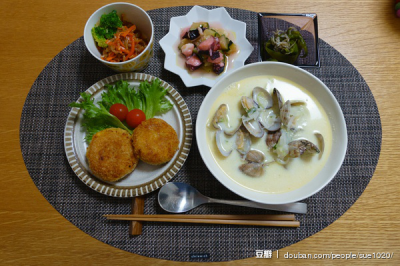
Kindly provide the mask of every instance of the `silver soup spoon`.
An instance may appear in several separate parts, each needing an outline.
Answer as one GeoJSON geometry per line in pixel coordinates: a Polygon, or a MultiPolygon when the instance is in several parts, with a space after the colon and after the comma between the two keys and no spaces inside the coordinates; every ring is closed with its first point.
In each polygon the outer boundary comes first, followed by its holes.
{"type": "Polygon", "coordinates": [[[265,204],[249,201],[215,199],[204,196],[196,189],[188,184],[176,182],[169,182],[160,189],[158,196],[159,205],[166,211],[174,213],[179,213],[186,212],[202,204],[209,203],[217,203],[240,206],[271,210],[295,213],[301,213],[303,214],[307,212],[307,204],[298,202],[297,203],[279,204],[278,205],[272,204],[265,204]]]}

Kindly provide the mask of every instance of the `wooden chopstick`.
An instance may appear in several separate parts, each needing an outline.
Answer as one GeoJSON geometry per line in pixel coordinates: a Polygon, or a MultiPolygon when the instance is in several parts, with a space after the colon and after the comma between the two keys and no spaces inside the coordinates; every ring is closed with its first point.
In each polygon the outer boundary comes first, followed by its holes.
{"type": "Polygon", "coordinates": [[[166,214],[164,215],[104,215],[107,219],[112,220],[144,221],[159,222],[168,222],[191,223],[214,224],[246,225],[265,226],[294,227],[299,227],[301,222],[294,220],[294,214],[270,215],[172,215],[166,214]]]}
{"type": "Polygon", "coordinates": [[[255,215],[192,215],[170,214],[158,214],[152,215],[138,214],[116,215],[112,214],[110,215],[104,215],[107,219],[114,220],[134,220],[137,218],[157,218],[161,219],[166,218],[191,219],[207,219],[230,220],[271,220],[290,221],[295,220],[295,214],[277,214],[255,215]]]}

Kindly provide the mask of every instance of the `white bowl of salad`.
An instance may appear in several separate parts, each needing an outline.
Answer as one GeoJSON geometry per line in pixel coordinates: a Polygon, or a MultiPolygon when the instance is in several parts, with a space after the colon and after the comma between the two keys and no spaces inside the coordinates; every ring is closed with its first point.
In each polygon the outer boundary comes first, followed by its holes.
{"type": "Polygon", "coordinates": [[[152,21],[149,15],[141,8],[133,4],[127,3],[120,2],[108,4],[102,7],[93,13],[86,23],[84,31],[84,38],[85,44],[90,53],[102,63],[114,70],[118,72],[124,72],[141,71],[147,67],[153,55],[153,47],[154,29],[152,21]]]}

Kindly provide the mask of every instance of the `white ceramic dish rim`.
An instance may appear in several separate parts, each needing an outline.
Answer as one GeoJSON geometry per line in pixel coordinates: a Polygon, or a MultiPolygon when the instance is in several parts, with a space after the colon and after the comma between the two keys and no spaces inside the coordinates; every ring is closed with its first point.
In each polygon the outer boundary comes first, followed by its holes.
{"type": "Polygon", "coordinates": [[[335,176],[339,170],[345,158],[347,147],[347,130],[345,120],[341,108],[333,94],[323,82],[308,72],[298,67],[283,63],[275,62],[260,62],[247,65],[228,74],[213,86],[206,96],[199,110],[196,123],[196,135],[197,143],[201,157],[212,174],[226,187],[235,193],[247,199],[257,202],[268,204],[287,204],[305,199],[315,194],[325,187],[335,176]],[[251,74],[245,77],[264,75],[268,75],[268,70],[282,73],[277,75],[289,78],[287,73],[291,73],[292,81],[301,85],[308,83],[315,84],[318,88],[308,89],[318,100],[324,108],[331,120],[332,128],[335,128],[335,133],[332,150],[328,162],[317,176],[306,185],[295,190],[284,193],[274,194],[266,193],[249,189],[237,183],[227,176],[220,168],[214,160],[206,141],[206,125],[210,110],[214,101],[227,86],[244,78],[240,75],[247,72],[251,74]],[[318,96],[311,92],[319,90],[318,96]],[[260,69],[264,70],[261,75],[260,69]],[[278,72],[282,69],[286,71],[278,72]],[[304,80],[296,80],[300,78],[304,80]],[[328,107],[325,103],[329,103],[328,107]]]}
{"type": "MultiPolygon", "coordinates": [[[[88,23],[93,19],[91,18],[95,16],[100,12],[107,7],[119,4],[124,5],[128,5],[136,8],[143,12],[148,18],[150,22],[151,26],[151,30],[152,30],[150,39],[148,43],[150,44],[153,42],[154,34],[154,26],[152,20],[146,11],[140,7],[136,5],[130,3],[124,2],[114,2],[116,3],[111,3],[101,7],[98,9],[90,16],[85,25],[84,31],[84,41],[88,51],[96,58],[99,60],[103,60],[97,54],[93,53],[91,49],[89,49],[88,41],[89,42],[90,41],[94,42],[92,35],[90,33],[91,40],[87,39],[87,34],[85,34],[87,31],[91,32],[91,28],[94,26],[88,23]]],[[[117,65],[123,65],[131,62],[137,59],[138,58],[148,50],[150,49],[150,45],[148,45],[141,53],[134,58],[131,59],[123,62],[111,62],[105,61],[107,64],[119,66],[117,65]]],[[[98,21],[94,24],[97,25],[98,21]]]]}
{"type": "Polygon", "coordinates": [[[221,7],[209,10],[199,6],[194,6],[185,16],[171,17],[169,31],[159,42],[165,54],[164,68],[171,72],[180,76],[186,87],[191,87],[201,85],[212,87],[214,84],[224,76],[236,69],[244,65],[244,63],[254,50],[254,48],[246,37],[246,23],[232,18],[223,6],[221,7]],[[183,27],[190,26],[191,23],[206,20],[198,13],[207,13],[207,16],[212,17],[212,13],[221,13],[217,20],[209,20],[210,23],[220,23],[224,29],[235,32],[236,36],[235,44],[238,44],[240,51],[238,55],[234,60],[233,66],[224,73],[214,78],[208,78],[203,75],[198,78],[193,78],[190,73],[186,70],[184,66],[178,66],[176,63],[178,54],[174,51],[173,46],[180,37],[180,33],[183,27]],[[187,24],[181,25],[181,21],[185,21],[187,24]],[[221,18],[226,20],[220,21],[221,18]]]}
{"type": "MultiPolygon", "coordinates": [[[[179,149],[171,160],[165,164],[157,166],[153,166],[140,162],[136,169],[125,178],[117,182],[106,182],[102,181],[93,175],[90,170],[86,161],[86,149],[87,145],[84,139],[86,134],[84,128],[81,127],[82,123],[82,114],[84,111],[76,107],[72,107],[68,116],[64,130],[64,147],[67,159],[76,176],[89,187],[98,192],[109,196],[118,197],[134,197],[144,195],[157,190],[174,177],[184,164],[189,154],[192,142],[193,127],[189,108],[178,91],[166,82],[160,79],[162,87],[168,90],[166,97],[175,105],[167,113],[155,116],[164,120],[174,126],[180,140],[179,149]],[[136,175],[136,181],[133,177],[136,175]]],[[[147,74],[130,72],[118,74],[107,77],[97,82],[87,89],[85,92],[92,95],[93,99],[100,98],[106,84],[112,84],[119,80],[125,80],[132,85],[145,80],[150,82],[158,77],[147,74]]],[[[81,96],[78,101],[82,99],[81,96]]]]}

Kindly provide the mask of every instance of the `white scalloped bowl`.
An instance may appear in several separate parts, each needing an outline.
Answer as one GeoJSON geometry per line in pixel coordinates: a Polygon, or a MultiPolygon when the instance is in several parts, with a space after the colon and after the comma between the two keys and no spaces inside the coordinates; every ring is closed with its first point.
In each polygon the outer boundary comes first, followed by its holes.
{"type": "Polygon", "coordinates": [[[335,97],[325,84],[316,77],[302,69],[288,64],[276,62],[260,62],[258,63],[249,64],[226,75],[217,83],[211,88],[203,101],[198,113],[196,124],[196,138],[200,154],[207,167],[219,182],[235,193],[247,199],[257,202],[268,204],[285,204],[300,201],[313,195],[325,187],[333,179],[340,168],[344,160],[347,148],[347,132],[345,120],[341,109],[335,97]],[[332,142],[332,148],[326,163],[321,170],[311,181],[299,188],[287,192],[279,193],[268,193],[254,190],[240,184],[232,179],[222,170],[214,159],[207,140],[206,133],[209,116],[211,110],[214,102],[225,89],[234,82],[238,82],[244,79],[264,75],[268,75],[275,76],[289,80],[293,83],[305,88],[317,99],[328,115],[332,128],[334,136],[332,142]]]}
{"type": "Polygon", "coordinates": [[[190,87],[194,86],[203,85],[211,87],[225,75],[243,66],[245,61],[250,55],[253,52],[254,48],[246,38],[246,23],[232,19],[224,7],[208,10],[199,6],[194,6],[185,16],[173,17],[170,22],[170,26],[168,34],[161,39],[159,43],[165,54],[164,68],[180,76],[186,87],[190,87]],[[211,25],[216,24],[225,30],[235,33],[235,39],[232,40],[239,48],[239,52],[234,59],[233,63],[229,65],[225,73],[218,75],[211,73],[204,73],[199,74],[200,71],[191,73],[187,70],[179,50],[178,45],[181,38],[181,33],[183,29],[188,27],[194,22],[201,22],[200,21],[209,22],[211,25]]]}

